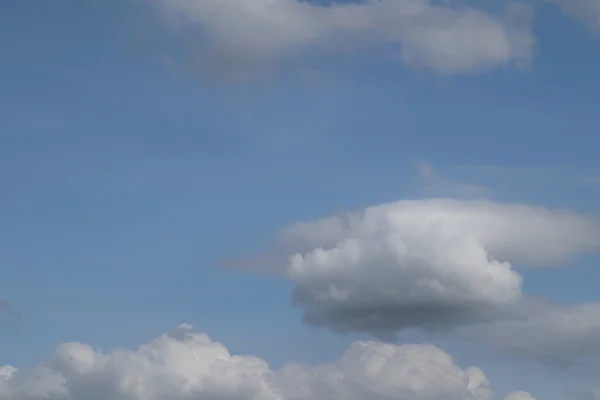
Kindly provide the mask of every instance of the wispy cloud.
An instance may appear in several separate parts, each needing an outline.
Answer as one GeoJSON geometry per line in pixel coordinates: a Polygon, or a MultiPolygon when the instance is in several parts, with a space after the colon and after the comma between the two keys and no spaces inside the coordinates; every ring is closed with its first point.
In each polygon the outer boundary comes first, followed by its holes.
{"type": "Polygon", "coordinates": [[[549,0],[556,4],[569,16],[584,23],[593,33],[600,33],[600,1],[596,0],[549,0]]]}
{"type": "Polygon", "coordinates": [[[412,67],[427,69],[441,74],[474,73],[509,64],[520,66],[530,65],[536,41],[531,29],[533,11],[527,6],[509,5],[502,15],[493,15],[474,8],[447,4],[439,4],[426,0],[390,0],[355,2],[334,2],[330,7],[314,2],[291,0],[154,0],[153,3],[164,21],[182,37],[200,32],[193,42],[197,44],[201,68],[217,74],[232,76],[242,79],[248,75],[264,72],[276,64],[297,65],[300,57],[304,59],[325,56],[345,56],[376,52],[404,62],[412,67]]]}
{"type": "Polygon", "coordinates": [[[565,186],[571,186],[582,183],[591,184],[600,184],[600,176],[581,177],[589,173],[590,166],[571,164],[573,165],[464,165],[452,168],[454,171],[474,176],[508,179],[513,182],[521,182],[542,183],[565,186]]]}
{"type": "Polygon", "coordinates": [[[418,160],[414,162],[414,166],[421,184],[421,188],[427,195],[462,198],[485,197],[492,193],[491,189],[484,186],[460,182],[443,176],[439,172],[432,164],[424,160],[418,160]]]}
{"type": "Polygon", "coordinates": [[[474,174],[489,176],[497,176],[510,177],[511,180],[524,180],[540,182],[541,181],[570,185],[577,184],[600,185],[600,176],[589,175],[583,178],[590,170],[590,166],[572,165],[466,165],[453,168],[457,171],[474,174]]]}
{"type": "Polygon", "coordinates": [[[597,177],[591,177],[585,178],[583,179],[584,183],[592,185],[600,185],[600,176],[595,176],[597,177]]]}
{"type": "Polygon", "coordinates": [[[6,314],[8,324],[12,324],[18,321],[21,317],[21,313],[13,308],[9,302],[5,301],[0,301],[0,311],[4,312],[4,314],[6,314]]]}

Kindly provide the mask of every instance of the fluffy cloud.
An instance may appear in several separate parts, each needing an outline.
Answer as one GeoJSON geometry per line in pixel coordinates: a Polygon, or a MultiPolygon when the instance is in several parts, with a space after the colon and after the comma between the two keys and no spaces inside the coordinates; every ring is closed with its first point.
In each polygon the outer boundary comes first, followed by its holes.
{"type": "Polygon", "coordinates": [[[243,74],[253,69],[260,69],[277,62],[295,62],[298,55],[354,54],[381,50],[415,67],[424,67],[439,73],[449,74],[480,71],[510,63],[526,66],[531,61],[535,40],[530,28],[533,13],[527,6],[511,4],[505,14],[496,17],[469,7],[435,3],[428,0],[371,0],[364,2],[333,2],[329,7],[314,1],[280,0],[152,0],[165,20],[180,33],[198,27],[201,32],[197,38],[204,50],[204,64],[211,63],[214,70],[222,73],[243,74]]]}
{"type": "Polygon", "coordinates": [[[596,33],[600,32],[600,2],[597,0],[549,0],[559,5],[564,11],[568,15],[586,24],[592,31],[596,33]]]}
{"type": "Polygon", "coordinates": [[[260,263],[282,271],[295,283],[293,302],[303,310],[305,320],[313,325],[324,326],[340,331],[361,331],[383,336],[414,326],[429,328],[445,327],[497,317],[497,313],[513,309],[521,299],[521,277],[511,267],[510,262],[525,266],[547,267],[556,265],[581,252],[598,250],[600,246],[600,225],[597,219],[576,213],[521,205],[505,205],[482,201],[442,200],[404,201],[371,207],[361,211],[311,222],[297,223],[282,232],[276,247],[283,257],[261,258],[260,263]]]}
{"type": "MultiPolygon", "coordinates": [[[[201,398],[207,400],[311,400],[319,399],[351,400],[492,400],[492,394],[488,380],[480,369],[473,367],[463,370],[455,365],[450,355],[432,345],[393,345],[370,341],[354,343],[337,362],[325,365],[311,366],[288,364],[277,371],[272,371],[264,360],[250,356],[231,355],[223,345],[212,341],[207,335],[195,332],[188,326],[183,326],[171,335],[164,335],[134,351],[120,349],[107,353],[98,352],[88,345],[77,343],[66,343],[58,346],[52,358],[33,369],[20,371],[10,367],[0,368],[0,397],[4,400],[105,400],[149,400],[153,399],[186,400],[201,398]]],[[[510,394],[507,400],[527,399],[518,394],[510,394]]]]}

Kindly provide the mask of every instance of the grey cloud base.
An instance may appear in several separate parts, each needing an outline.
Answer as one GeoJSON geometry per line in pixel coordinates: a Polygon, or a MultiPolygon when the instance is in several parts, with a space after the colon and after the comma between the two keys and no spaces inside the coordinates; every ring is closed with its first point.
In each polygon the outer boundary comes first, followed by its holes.
{"type": "Polygon", "coordinates": [[[525,357],[562,368],[568,367],[585,358],[593,359],[600,355],[600,303],[583,304],[572,306],[563,306],[550,303],[527,299],[518,311],[517,317],[498,321],[480,326],[459,330],[464,337],[485,342],[506,353],[521,357],[525,357]]]}
{"type": "MultiPolygon", "coordinates": [[[[223,345],[213,341],[205,334],[193,331],[190,326],[182,325],[179,329],[135,350],[118,349],[108,353],[101,353],[86,345],[78,343],[66,343],[58,346],[52,358],[32,369],[21,371],[11,367],[0,368],[0,398],[4,400],[151,400],[156,399],[179,400],[203,399],[210,400],[492,400],[492,390],[484,372],[475,367],[462,369],[454,364],[452,357],[439,348],[429,345],[393,345],[371,341],[353,343],[339,360],[330,364],[311,366],[290,363],[273,372],[264,360],[250,356],[231,355],[223,345]]],[[[534,400],[527,392],[516,392],[508,396],[507,400],[534,400]]]]}

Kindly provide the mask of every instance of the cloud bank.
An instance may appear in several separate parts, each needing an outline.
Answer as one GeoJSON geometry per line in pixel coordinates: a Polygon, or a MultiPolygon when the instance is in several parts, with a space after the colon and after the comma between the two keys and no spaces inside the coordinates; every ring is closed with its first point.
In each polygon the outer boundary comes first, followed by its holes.
{"type": "MultiPolygon", "coordinates": [[[[461,369],[445,351],[430,345],[393,345],[371,341],[353,343],[339,360],[330,364],[311,366],[290,363],[275,371],[270,369],[264,360],[251,356],[231,355],[225,346],[212,340],[205,334],[193,331],[190,326],[182,326],[170,335],[164,335],[136,350],[117,349],[105,354],[81,343],[65,343],[58,346],[52,358],[30,370],[21,371],[11,367],[0,368],[0,397],[4,400],[148,400],[157,399],[180,400],[202,399],[207,400],[311,400],[320,399],[343,400],[492,400],[492,391],[484,372],[475,367],[461,369]]],[[[509,400],[533,399],[528,393],[516,392],[505,398],[509,400]]]]}
{"type": "Polygon", "coordinates": [[[503,65],[526,66],[531,62],[536,41],[530,27],[533,14],[529,6],[510,4],[503,15],[494,15],[469,7],[425,0],[372,0],[357,2],[334,2],[327,6],[315,1],[277,0],[152,0],[154,5],[166,23],[182,36],[192,33],[202,56],[201,65],[221,74],[242,75],[259,71],[279,63],[298,63],[299,57],[386,54],[413,67],[426,69],[442,74],[470,73],[483,71],[503,65]]]}
{"type": "Polygon", "coordinates": [[[351,331],[366,332],[385,337],[410,327],[437,329],[500,318],[505,313],[512,313],[522,300],[521,277],[510,264],[531,267],[554,267],[563,264],[575,255],[600,249],[600,221],[596,218],[571,212],[523,205],[508,205],[482,201],[435,200],[403,201],[370,207],[360,211],[310,222],[297,223],[282,231],[273,252],[249,263],[284,273],[295,284],[292,302],[303,311],[305,321],[316,326],[324,326],[336,331],[351,331]]]}

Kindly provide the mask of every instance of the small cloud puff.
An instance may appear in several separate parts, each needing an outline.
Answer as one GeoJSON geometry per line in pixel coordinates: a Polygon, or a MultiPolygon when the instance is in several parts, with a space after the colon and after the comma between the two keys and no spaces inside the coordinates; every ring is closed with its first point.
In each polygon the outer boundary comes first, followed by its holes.
{"type": "MultiPolygon", "coordinates": [[[[311,366],[289,363],[277,371],[271,370],[264,360],[250,356],[231,355],[225,346],[211,340],[206,334],[195,332],[184,325],[178,336],[164,335],[136,350],[117,349],[109,353],[101,353],[82,343],[66,343],[58,346],[52,358],[31,370],[20,371],[10,367],[0,368],[0,397],[4,400],[39,400],[43,399],[64,400],[150,400],[154,399],[187,400],[198,398],[210,400],[312,400],[324,398],[342,400],[492,400],[492,391],[483,371],[475,367],[462,369],[454,364],[452,357],[439,348],[429,345],[393,345],[371,341],[353,343],[338,361],[330,364],[311,366]]],[[[507,400],[528,399],[517,392],[508,396],[507,400]]]]}

